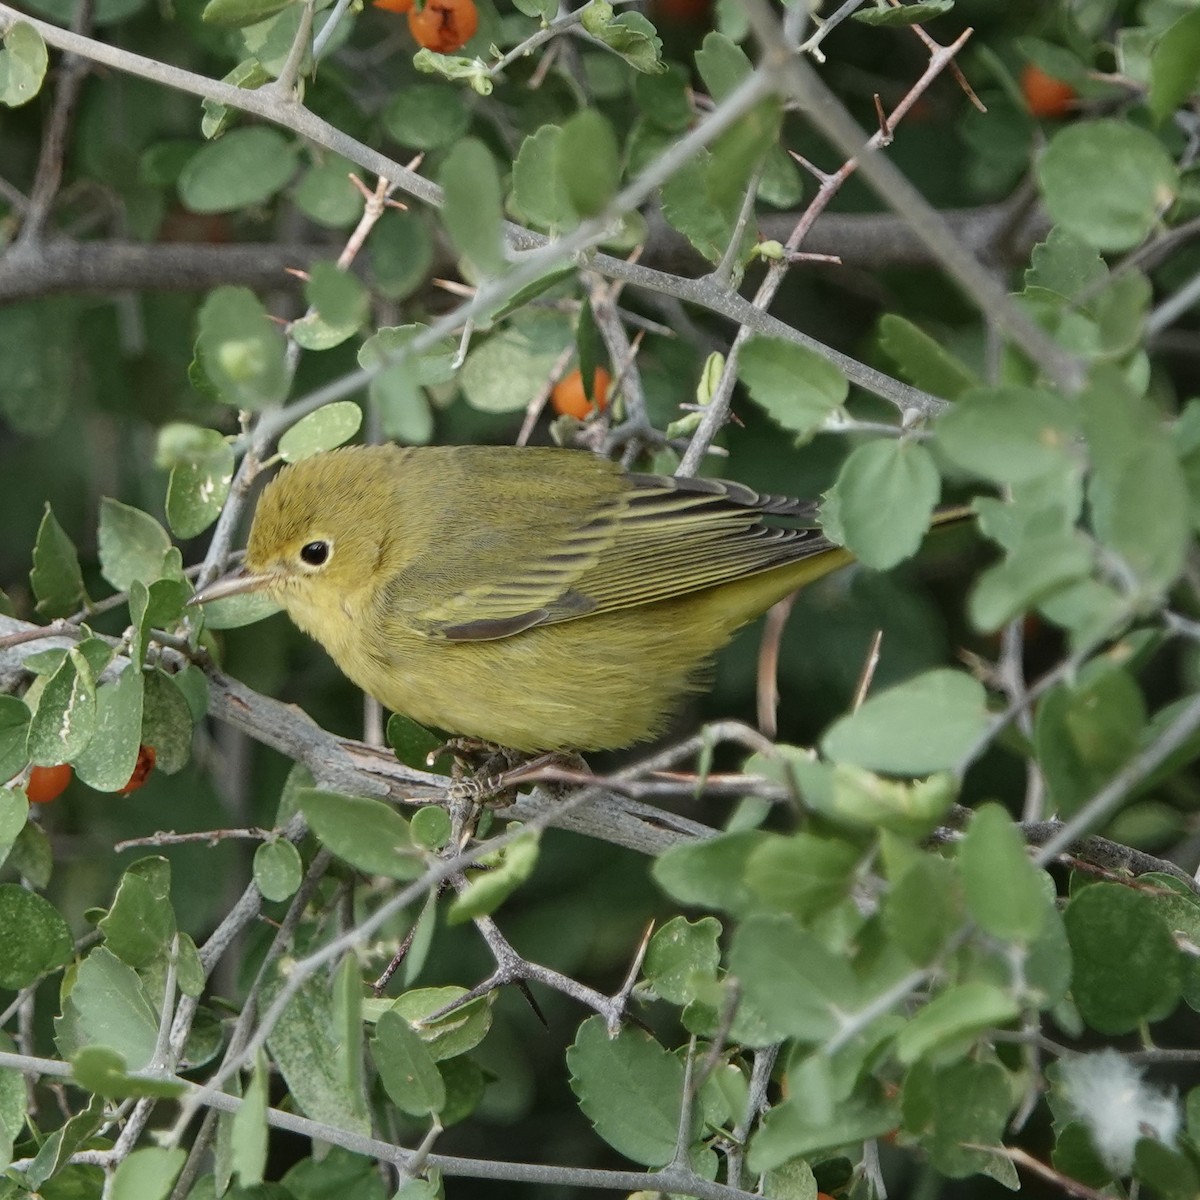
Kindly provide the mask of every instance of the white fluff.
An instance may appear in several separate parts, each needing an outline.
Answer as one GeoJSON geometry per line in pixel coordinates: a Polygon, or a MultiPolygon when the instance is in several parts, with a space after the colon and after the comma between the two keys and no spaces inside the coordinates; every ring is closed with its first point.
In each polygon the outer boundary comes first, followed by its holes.
{"type": "Polygon", "coordinates": [[[1059,1061],[1063,1094],[1077,1118],[1085,1124],[1097,1151],[1104,1163],[1119,1176],[1129,1175],[1138,1138],[1151,1137],[1173,1147],[1180,1123],[1180,1115],[1174,1092],[1161,1091],[1143,1081],[1143,1070],[1118,1052],[1107,1049],[1096,1053],[1076,1055],[1059,1061]]]}

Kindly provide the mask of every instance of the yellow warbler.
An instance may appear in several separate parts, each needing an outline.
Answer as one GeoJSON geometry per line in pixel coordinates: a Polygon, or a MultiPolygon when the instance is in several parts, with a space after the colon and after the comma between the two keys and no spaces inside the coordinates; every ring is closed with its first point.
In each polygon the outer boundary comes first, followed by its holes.
{"type": "Polygon", "coordinates": [[[524,751],[617,749],[660,733],[681,696],[701,685],[704,663],[735,631],[797,588],[850,561],[851,556],[813,529],[772,527],[763,518],[811,518],[812,505],[791,498],[760,495],[738,483],[629,474],[610,462],[581,451],[502,447],[400,447],[384,445],[335,449],[285,467],[264,491],[256,509],[244,567],[199,592],[195,603],[261,589],[280,604],[296,624],[322,644],[349,679],[391,709],[445,731],[524,751]]]}

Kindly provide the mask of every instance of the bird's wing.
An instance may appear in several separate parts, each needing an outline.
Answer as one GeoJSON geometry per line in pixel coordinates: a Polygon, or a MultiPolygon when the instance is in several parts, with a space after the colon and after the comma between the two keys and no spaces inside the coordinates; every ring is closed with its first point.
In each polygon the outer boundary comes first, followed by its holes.
{"type": "Polygon", "coordinates": [[[410,624],[428,635],[459,641],[490,640],[511,636],[536,626],[671,599],[817,554],[831,546],[817,529],[766,526],[763,517],[812,520],[813,505],[789,498],[761,495],[737,483],[628,474],[616,490],[589,508],[587,521],[568,523],[552,519],[545,522],[537,555],[530,556],[528,530],[507,553],[505,533],[493,531],[487,548],[462,565],[460,553],[442,561],[437,599],[429,597],[430,561],[414,563],[392,581],[386,601],[392,612],[408,607],[410,624]],[[411,571],[425,583],[419,611],[405,604],[405,578],[411,571]]]}

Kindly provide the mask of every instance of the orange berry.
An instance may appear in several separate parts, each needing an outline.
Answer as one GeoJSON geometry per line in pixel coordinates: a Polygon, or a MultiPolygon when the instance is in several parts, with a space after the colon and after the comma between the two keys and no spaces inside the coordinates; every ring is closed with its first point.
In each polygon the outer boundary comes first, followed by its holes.
{"type": "Polygon", "coordinates": [[[566,375],[555,385],[551,397],[551,405],[557,413],[582,420],[598,411],[603,412],[607,405],[607,394],[611,380],[609,373],[605,368],[597,366],[593,374],[592,398],[590,402],[584,391],[581,371],[577,368],[566,375]]]}
{"type": "Polygon", "coordinates": [[[139,749],[138,758],[133,771],[125,786],[118,790],[117,795],[128,795],[142,786],[153,769],[156,759],[156,754],[154,748],[148,745],[142,745],[139,749]]]}
{"type": "Polygon", "coordinates": [[[473,0],[426,0],[420,9],[410,7],[407,18],[410,30],[419,45],[439,53],[449,53],[462,47],[474,34],[478,26],[478,13],[473,0]]]}
{"type": "Polygon", "coordinates": [[[1049,118],[1061,117],[1068,113],[1077,97],[1075,90],[1067,83],[1049,75],[1033,63],[1027,63],[1021,72],[1020,81],[1021,90],[1030,111],[1034,116],[1049,118]]]}
{"type": "Polygon", "coordinates": [[[373,6],[390,12],[399,13],[407,13],[412,9],[414,0],[372,0],[373,6]]]}
{"type": "Polygon", "coordinates": [[[31,769],[29,780],[25,788],[26,795],[31,802],[43,804],[51,802],[61,795],[70,782],[73,774],[71,766],[66,764],[51,766],[35,766],[31,769]]]}

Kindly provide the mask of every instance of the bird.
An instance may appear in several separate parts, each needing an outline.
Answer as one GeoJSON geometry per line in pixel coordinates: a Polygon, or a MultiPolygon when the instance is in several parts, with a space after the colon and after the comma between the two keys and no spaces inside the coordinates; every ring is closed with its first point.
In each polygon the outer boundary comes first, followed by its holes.
{"type": "Polygon", "coordinates": [[[584,450],[493,446],[412,447],[384,444],[330,449],[286,466],[266,485],[256,506],[243,565],[195,593],[193,605],[241,593],[264,592],[324,648],[347,678],[387,708],[446,733],[527,754],[618,750],[663,734],[685,696],[704,688],[712,656],[737,630],[797,589],[853,560],[816,527],[814,502],[757,492],[739,482],[634,473],[584,450]]]}

